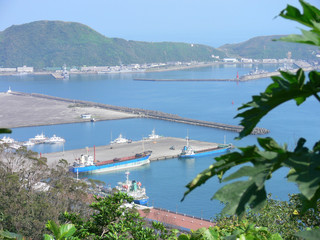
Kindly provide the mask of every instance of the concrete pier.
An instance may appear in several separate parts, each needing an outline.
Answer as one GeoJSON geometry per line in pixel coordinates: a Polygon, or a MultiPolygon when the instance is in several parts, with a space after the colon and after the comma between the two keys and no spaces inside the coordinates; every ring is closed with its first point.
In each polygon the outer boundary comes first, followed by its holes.
{"type": "MultiPolygon", "coordinates": [[[[119,158],[124,157],[131,156],[144,151],[152,151],[150,159],[152,161],[162,160],[176,158],[181,153],[181,149],[187,144],[185,139],[169,137],[159,137],[161,138],[150,140],[146,140],[134,141],[130,143],[115,144],[102,146],[90,146],[87,148],[78,149],[60,152],[42,154],[42,156],[47,158],[49,166],[55,165],[61,159],[65,159],[71,165],[77,157],[78,158],[83,154],[87,154],[95,156],[96,161],[102,161],[111,160],[115,158],[119,158]]],[[[189,139],[189,144],[196,151],[217,147],[217,143],[206,142],[189,139]]]]}

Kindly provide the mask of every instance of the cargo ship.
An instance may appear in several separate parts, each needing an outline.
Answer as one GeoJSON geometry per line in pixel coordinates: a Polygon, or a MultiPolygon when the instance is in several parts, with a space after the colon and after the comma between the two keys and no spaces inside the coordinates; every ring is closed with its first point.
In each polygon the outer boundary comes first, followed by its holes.
{"type": "Polygon", "coordinates": [[[229,151],[233,146],[231,145],[233,144],[223,144],[216,146],[218,147],[206,149],[197,151],[193,150],[191,146],[189,146],[189,140],[187,136],[187,145],[183,147],[179,156],[179,158],[189,158],[200,157],[209,155],[217,153],[221,153],[229,151]]]}
{"type": "Polygon", "coordinates": [[[111,160],[103,161],[99,162],[95,162],[93,156],[89,155],[81,155],[81,157],[75,161],[72,167],[70,167],[69,171],[75,173],[98,173],[111,171],[136,167],[144,165],[150,163],[149,159],[152,152],[150,151],[146,151],[146,152],[135,154],[137,155],[127,157],[119,158],[115,158],[111,160]]]}

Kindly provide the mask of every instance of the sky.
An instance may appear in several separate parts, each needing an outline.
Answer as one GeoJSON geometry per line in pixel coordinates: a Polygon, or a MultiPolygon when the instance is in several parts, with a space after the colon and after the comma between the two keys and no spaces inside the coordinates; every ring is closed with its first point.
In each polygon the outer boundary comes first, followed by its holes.
{"type": "MultiPolygon", "coordinates": [[[[0,0],[0,32],[11,26],[41,20],[57,20],[82,23],[88,26],[107,37],[115,37],[130,40],[153,42],[160,42],[165,41],[201,44],[218,47],[224,44],[239,43],[257,36],[299,33],[302,26],[297,23],[276,16],[289,4],[300,8],[299,0],[85,0],[0,0]]],[[[320,0],[307,0],[311,4],[320,9],[320,0]]]]}

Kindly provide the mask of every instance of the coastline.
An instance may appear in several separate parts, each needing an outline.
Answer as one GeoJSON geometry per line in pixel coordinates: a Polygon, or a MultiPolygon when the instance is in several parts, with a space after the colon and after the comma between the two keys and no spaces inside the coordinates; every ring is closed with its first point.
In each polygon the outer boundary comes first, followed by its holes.
{"type": "MultiPolygon", "coordinates": [[[[201,63],[188,65],[176,66],[171,66],[152,68],[147,69],[144,71],[138,71],[116,72],[108,72],[102,74],[117,74],[122,73],[120,74],[137,73],[159,72],[175,71],[180,70],[207,67],[218,65],[233,65],[238,64],[242,65],[255,64],[262,64],[266,65],[275,64],[273,63],[243,63],[239,62],[235,63],[231,62],[208,62],[206,63],[201,63]]],[[[34,71],[36,72],[22,74],[17,72],[0,72],[0,76],[14,76],[35,75],[51,75],[55,73],[57,73],[53,71],[34,71]]],[[[79,71],[73,72],[72,71],[68,73],[71,75],[80,75],[84,74],[87,75],[96,74],[100,74],[97,72],[83,72],[79,71]]]]}

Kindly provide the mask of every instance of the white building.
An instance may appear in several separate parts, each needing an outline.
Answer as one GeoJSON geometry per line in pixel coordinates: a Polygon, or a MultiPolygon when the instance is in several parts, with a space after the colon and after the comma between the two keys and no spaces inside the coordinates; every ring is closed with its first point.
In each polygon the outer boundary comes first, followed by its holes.
{"type": "Polygon", "coordinates": [[[22,67],[17,67],[17,72],[22,73],[31,73],[35,70],[34,69],[33,67],[28,67],[25,65],[22,67]]]}
{"type": "Polygon", "coordinates": [[[235,63],[239,61],[235,58],[224,58],[223,61],[226,62],[231,63],[235,63]]]}
{"type": "Polygon", "coordinates": [[[15,72],[18,70],[15,68],[0,68],[0,72],[15,72]]]}
{"type": "Polygon", "coordinates": [[[241,58],[241,62],[244,63],[253,63],[253,59],[245,58],[241,58]]]}

